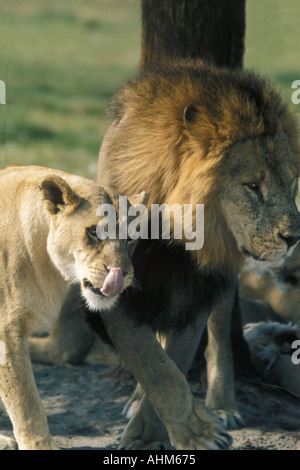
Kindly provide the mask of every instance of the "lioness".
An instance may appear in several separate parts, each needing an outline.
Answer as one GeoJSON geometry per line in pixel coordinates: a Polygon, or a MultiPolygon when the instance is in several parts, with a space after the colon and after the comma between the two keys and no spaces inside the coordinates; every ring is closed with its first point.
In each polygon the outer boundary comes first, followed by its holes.
{"type": "Polygon", "coordinates": [[[111,108],[114,121],[105,138],[99,156],[99,182],[110,185],[119,193],[129,195],[144,190],[148,197],[148,204],[205,204],[205,246],[199,251],[185,251],[183,240],[140,240],[133,256],[133,265],[141,286],[139,291],[129,290],[105,320],[107,331],[116,348],[141,385],[145,393],[122,438],[120,447],[125,449],[170,447],[170,441],[178,449],[215,449],[229,446],[230,440],[208,406],[232,425],[238,424],[240,419],[235,400],[230,342],[230,321],[238,271],[246,260],[268,266],[281,264],[300,238],[300,217],[295,204],[300,153],[297,120],[282,103],[278,92],[265,81],[250,73],[213,68],[200,62],[178,62],[151,68],[126,84],[114,98],[111,108]],[[209,344],[207,353],[208,377],[207,407],[193,397],[184,375],[188,371],[206,323],[208,324],[209,344]],[[155,329],[167,334],[166,347],[164,352],[154,334],[155,329]]]}
{"type": "MultiPolygon", "coordinates": [[[[0,244],[0,342],[2,349],[0,368],[0,394],[12,422],[15,436],[19,449],[58,449],[49,433],[46,416],[35,384],[28,351],[27,338],[29,334],[54,322],[57,318],[71,283],[80,283],[82,294],[91,310],[107,311],[117,304],[120,293],[130,285],[133,279],[133,270],[130,258],[135,244],[135,240],[98,240],[96,226],[100,219],[95,213],[99,205],[106,203],[116,205],[116,199],[93,181],[56,170],[35,166],[6,167],[0,171],[0,205],[1,221],[0,244]]],[[[0,449],[15,447],[11,439],[0,437],[0,449]]]]}

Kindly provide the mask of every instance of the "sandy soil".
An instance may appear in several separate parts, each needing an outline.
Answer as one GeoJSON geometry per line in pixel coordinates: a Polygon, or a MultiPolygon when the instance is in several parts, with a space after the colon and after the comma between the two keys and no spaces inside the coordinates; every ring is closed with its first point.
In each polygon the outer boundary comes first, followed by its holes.
{"type": "MultiPolygon", "coordinates": [[[[115,367],[86,365],[79,366],[67,365],[48,366],[35,364],[34,369],[35,378],[47,413],[51,433],[58,445],[64,449],[108,450],[117,448],[120,435],[126,425],[126,420],[122,415],[122,410],[134,386],[133,381],[125,375],[121,381],[116,378],[115,367]]],[[[232,450],[300,450],[300,412],[299,399],[282,390],[244,380],[236,383],[239,408],[247,422],[246,427],[230,432],[234,439],[232,450]]],[[[2,434],[12,436],[11,425],[8,417],[0,411],[0,429],[2,434]]],[[[193,391],[196,395],[203,399],[204,395],[199,389],[198,383],[191,383],[193,391]]]]}

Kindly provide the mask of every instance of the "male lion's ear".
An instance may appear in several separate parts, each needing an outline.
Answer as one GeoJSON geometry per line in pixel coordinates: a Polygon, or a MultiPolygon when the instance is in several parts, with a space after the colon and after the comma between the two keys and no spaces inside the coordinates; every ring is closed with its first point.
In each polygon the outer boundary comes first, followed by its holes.
{"type": "Polygon", "coordinates": [[[40,187],[43,193],[45,205],[47,210],[52,214],[56,214],[64,209],[68,206],[72,206],[77,205],[80,197],[76,194],[74,192],[64,179],[56,175],[54,175],[46,178],[42,183],[40,187]]]}
{"type": "Polygon", "coordinates": [[[133,206],[139,204],[143,204],[145,205],[147,203],[148,197],[145,191],[142,192],[134,195],[129,196],[128,199],[129,203],[133,206]]]}
{"type": "Polygon", "coordinates": [[[188,105],[190,106],[185,107],[183,115],[183,120],[186,127],[188,127],[189,124],[194,122],[198,113],[196,106],[192,105],[188,105]]]}

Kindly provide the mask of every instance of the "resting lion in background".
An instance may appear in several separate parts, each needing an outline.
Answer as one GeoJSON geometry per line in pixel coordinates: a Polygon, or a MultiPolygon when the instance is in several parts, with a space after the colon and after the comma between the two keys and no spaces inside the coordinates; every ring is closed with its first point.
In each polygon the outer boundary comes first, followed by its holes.
{"type": "Polygon", "coordinates": [[[300,382],[299,365],[291,360],[295,347],[300,338],[300,246],[298,245],[290,257],[287,257],[283,265],[272,270],[262,271],[251,270],[241,274],[239,283],[241,315],[244,326],[244,335],[250,350],[252,363],[261,376],[269,383],[274,384],[288,391],[300,398],[300,382]]]}
{"type": "Polygon", "coordinates": [[[298,245],[291,256],[286,258],[284,263],[276,269],[258,272],[254,270],[246,271],[241,274],[240,281],[240,294],[242,302],[241,305],[244,312],[243,323],[256,321],[271,320],[296,323],[300,328],[300,245],[298,245]]]}
{"type": "MultiPolygon", "coordinates": [[[[0,371],[0,396],[12,421],[15,438],[20,450],[58,449],[50,436],[45,413],[35,383],[28,350],[27,338],[30,333],[55,323],[71,283],[79,283],[82,295],[91,310],[109,310],[118,300],[120,293],[133,281],[132,252],[136,244],[135,240],[98,240],[96,227],[100,219],[96,212],[100,204],[108,203],[116,206],[116,199],[93,181],[56,170],[35,166],[13,166],[0,170],[0,197],[1,219],[0,244],[0,338],[1,342],[0,371]]],[[[16,448],[14,440],[0,435],[0,449],[16,448]]]]}
{"type": "Polygon", "coordinates": [[[232,360],[230,345],[230,323],[233,300],[238,272],[245,261],[267,267],[280,265],[293,250],[300,236],[300,218],[295,203],[300,152],[297,120],[282,103],[278,92],[266,82],[249,73],[219,69],[207,66],[200,62],[181,62],[152,68],[125,85],[113,100],[111,110],[114,121],[106,136],[100,151],[98,181],[125,195],[146,191],[149,204],[205,204],[205,246],[199,251],[186,251],[182,240],[140,240],[133,257],[133,265],[141,286],[141,291],[128,290],[126,297],[121,297],[118,309],[113,309],[105,320],[106,329],[115,347],[144,390],[144,395],[122,436],[120,448],[130,449],[170,447],[170,442],[178,449],[213,449],[229,447],[230,439],[209,407],[230,425],[237,425],[241,420],[235,401],[232,360]],[[188,371],[206,323],[208,327],[209,343],[207,352],[208,382],[206,406],[194,398],[184,376],[188,371]],[[156,340],[155,330],[167,335],[165,352],[156,340]]]}

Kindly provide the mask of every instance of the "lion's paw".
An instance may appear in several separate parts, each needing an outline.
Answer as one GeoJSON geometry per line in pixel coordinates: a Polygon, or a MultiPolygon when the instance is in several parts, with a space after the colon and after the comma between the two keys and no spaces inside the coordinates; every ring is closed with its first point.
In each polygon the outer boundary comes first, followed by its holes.
{"type": "Polygon", "coordinates": [[[0,451],[5,450],[17,450],[18,446],[17,447],[17,442],[12,438],[0,435],[0,451]]]}
{"type": "Polygon", "coordinates": [[[144,416],[143,409],[138,409],[129,422],[123,433],[118,449],[121,450],[169,450],[173,448],[170,442],[166,429],[161,421],[156,417],[158,416],[148,415],[144,416]]]}
{"type": "Polygon", "coordinates": [[[18,440],[18,446],[19,450],[60,450],[60,449],[49,435],[49,437],[42,438],[38,438],[30,436],[20,442],[18,440]]]}
{"type": "Polygon", "coordinates": [[[176,425],[167,426],[170,435],[171,441],[177,450],[224,450],[229,448],[232,443],[232,438],[225,430],[214,413],[197,400],[194,398],[192,410],[183,422],[177,422],[176,425]]]}
{"type": "Polygon", "coordinates": [[[213,410],[214,412],[218,417],[221,421],[223,426],[227,429],[229,429],[233,430],[246,425],[246,421],[245,420],[236,409],[234,410],[213,410]]]}

